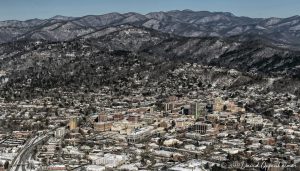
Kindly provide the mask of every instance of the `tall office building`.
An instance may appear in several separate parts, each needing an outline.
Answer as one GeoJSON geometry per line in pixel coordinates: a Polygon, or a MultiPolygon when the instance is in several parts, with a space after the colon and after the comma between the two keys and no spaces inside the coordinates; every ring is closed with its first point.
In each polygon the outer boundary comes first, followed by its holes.
{"type": "Polygon", "coordinates": [[[201,134],[205,134],[208,128],[208,125],[204,123],[200,122],[196,122],[198,123],[195,123],[194,127],[195,131],[196,132],[201,134]]]}
{"type": "Polygon", "coordinates": [[[221,97],[217,97],[214,102],[214,109],[219,112],[223,111],[224,106],[224,102],[221,97]]]}
{"type": "Polygon", "coordinates": [[[165,110],[166,112],[174,109],[174,103],[165,103],[165,110]]]}
{"type": "Polygon", "coordinates": [[[77,117],[72,117],[71,119],[70,117],[69,124],[69,129],[72,130],[77,128],[77,117]]]}
{"type": "Polygon", "coordinates": [[[63,127],[59,128],[55,131],[55,136],[56,138],[60,138],[64,136],[66,132],[65,128],[63,127]]]}
{"type": "Polygon", "coordinates": [[[205,116],[206,114],[206,104],[197,102],[193,103],[192,102],[190,110],[192,115],[194,115],[195,119],[197,119],[202,116],[205,116]]]}
{"type": "Polygon", "coordinates": [[[214,104],[210,103],[209,102],[206,106],[206,111],[209,113],[213,113],[214,108],[214,104]]]}

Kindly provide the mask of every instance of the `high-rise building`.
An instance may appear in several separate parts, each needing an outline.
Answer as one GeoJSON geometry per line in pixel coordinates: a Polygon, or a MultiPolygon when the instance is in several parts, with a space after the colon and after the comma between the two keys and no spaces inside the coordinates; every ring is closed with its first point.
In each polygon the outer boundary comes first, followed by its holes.
{"type": "Polygon", "coordinates": [[[195,123],[194,127],[195,131],[196,132],[201,134],[205,134],[208,128],[208,125],[204,123],[200,122],[196,122],[198,123],[195,123]]]}
{"type": "Polygon", "coordinates": [[[206,111],[209,113],[213,113],[213,111],[214,105],[210,103],[209,102],[206,106],[206,111]]]}
{"type": "Polygon", "coordinates": [[[77,118],[76,117],[72,117],[71,119],[70,117],[69,124],[69,129],[72,130],[77,128],[77,118]]]}
{"type": "Polygon", "coordinates": [[[195,119],[197,119],[202,116],[205,116],[206,114],[206,104],[202,103],[196,102],[194,103],[192,103],[191,106],[190,111],[193,116],[194,114],[195,119]]]}
{"type": "Polygon", "coordinates": [[[56,138],[60,138],[64,136],[66,132],[65,128],[63,127],[59,128],[55,131],[55,136],[56,138]]]}
{"type": "Polygon", "coordinates": [[[224,106],[224,102],[221,97],[217,97],[214,102],[214,110],[219,111],[219,112],[223,111],[224,106]]]}
{"type": "Polygon", "coordinates": [[[174,103],[165,103],[165,111],[169,111],[174,109],[174,103]]]}
{"type": "Polygon", "coordinates": [[[185,115],[189,115],[190,111],[190,106],[185,106],[181,108],[181,114],[185,115]]]}

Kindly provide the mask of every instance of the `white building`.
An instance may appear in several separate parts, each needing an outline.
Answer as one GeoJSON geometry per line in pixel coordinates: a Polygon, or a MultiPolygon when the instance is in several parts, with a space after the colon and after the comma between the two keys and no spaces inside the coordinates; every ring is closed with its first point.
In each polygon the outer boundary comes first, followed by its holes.
{"type": "Polygon", "coordinates": [[[104,171],[105,169],[105,167],[103,166],[93,165],[90,165],[86,166],[86,171],[104,171]]]}
{"type": "Polygon", "coordinates": [[[60,138],[64,136],[66,132],[65,128],[63,127],[59,128],[55,131],[55,136],[56,138],[60,138]]]}
{"type": "Polygon", "coordinates": [[[141,128],[136,131],[135,131],[128,135],[127,140],[128,143],[134,143],[142,140],[147,137],[151,135],[151,133],[154,129],[154,127],[153,126],[149,126],[147,127],[141,128]]]}
{"type": "Polygon", "coordinates": [[[98,165],[102,165],[110,168],[114,168],[119,166],[125,163],[127,159],[128,158],[124,155],[108,154],[104,154],[104,156],[102,157],[100,157],[94,160],[94,164],[98,165]]]}
{"type": "Polygon", "coordinates": [[[262,117],[263,116],[260,115],[256,116],[250,117],[246,119],[247,124],[249,124],[253,126],[263,125],[264,122],[262,117]]]}

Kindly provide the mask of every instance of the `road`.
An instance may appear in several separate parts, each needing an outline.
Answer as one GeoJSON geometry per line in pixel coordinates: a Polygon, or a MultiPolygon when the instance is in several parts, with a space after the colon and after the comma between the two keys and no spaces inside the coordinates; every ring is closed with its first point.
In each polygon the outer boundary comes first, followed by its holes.
{"type": "Polygon", "coordinates": [[[46,134],[41,136],[37,136],[28,140],[24,145],[24,146],[12,162],[11,167],[9,170],[12,171],[26,171],[25,165],[26,166],[34,148],[44,140],[50,137],[51,134],[49,133],[46,134]],[[19,167],[22,166],[21,168],[19,167]]]}

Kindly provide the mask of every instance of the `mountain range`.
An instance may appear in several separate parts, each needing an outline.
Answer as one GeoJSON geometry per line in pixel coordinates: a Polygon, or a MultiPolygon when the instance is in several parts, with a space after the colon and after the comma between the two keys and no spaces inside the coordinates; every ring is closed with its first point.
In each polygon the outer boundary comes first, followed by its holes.
{"type": "Polygon", "coordinates": [[[0,95],[8,99],[26,99],[36,96],[63,90],[70,91],[95,91],[106,86],[121,94],[132,94],[134,90],[141,89],[146,94],[154,94],[158,92],[162,94],[176,92],[180,94],[186,93],[196,85],[198,89],[213,86],[228,89],[238,89],[247,87],[259,91],[272,91],[293,93],[300,96],[300,52],[297,45],[299,33],[297,29],[298,16],[285,19],[253,19],[245,17],[237,17],[229,13],[194,12],[194,11],[185,10],[181,11],[160,12],[143,15],[135,13],[128,13],[124,14],[112,13],[99,16],[72,17],[56,16],[50,19],[44,20],[35,19],[26,21],[9,21],[1,22],[0,67],[0,95]],[[246,28],[251,26],[251,29],[233,29],[240,27],[246,28]],[[243,30],[238,32],[231,30],[243,30]]]}
{"type": "Polygon", "coordinates": [[[237,36],[242,41],[248,40],[257,37],[263,38],[270,41],[275,45],[282,47],[298,47],[300,43],[300,16],[294,16],[287,18],[259,18],[239,17],[227,12],[217,12],[182,10],[184,11],[175,10],[166,12],[154,12],[144,15],[132,12],[123,14],[117,13],[112,13],[101,15],[91,15],[80,17],[73,17],[57,16],[47,19],[33,19],[25,21],[4,21],[0,22],[0,43],[26,39],[40,39],[52,41],[62,41],[71,40],[79,37],[88,35],[107,27],[122,25],[131,25],[153,29],[162,32],[187,37],[230,37],[237,36]]]}

